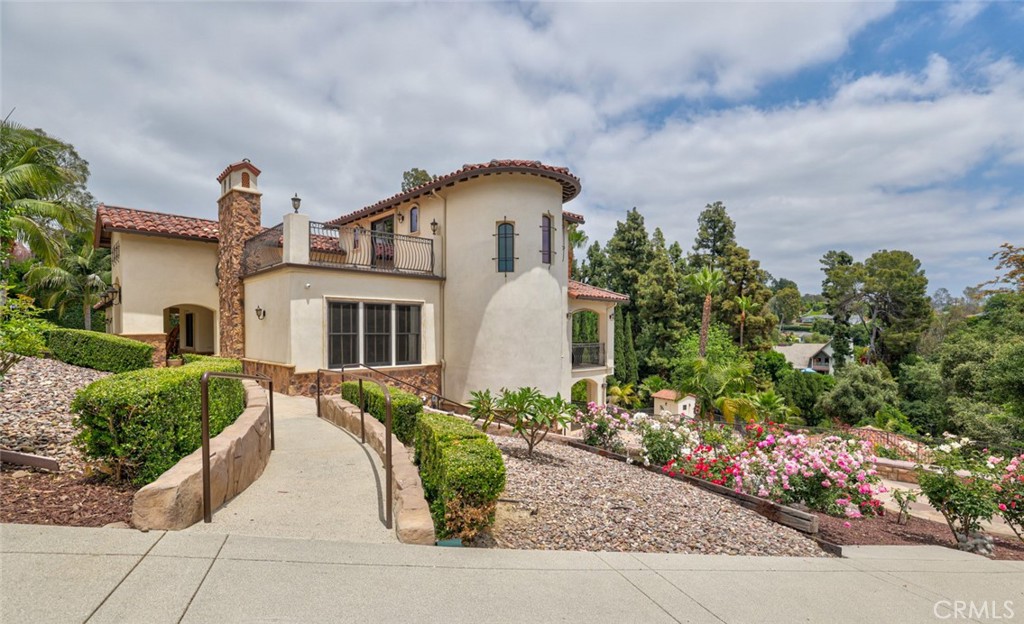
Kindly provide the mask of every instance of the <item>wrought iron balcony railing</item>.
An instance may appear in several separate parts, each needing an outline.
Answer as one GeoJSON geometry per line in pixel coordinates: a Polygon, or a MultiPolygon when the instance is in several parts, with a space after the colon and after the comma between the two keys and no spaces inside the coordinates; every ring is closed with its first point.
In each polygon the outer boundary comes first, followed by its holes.
{"type": "Polygon", "coordinates": [[[355,267],[385,272],[434,274],[433,239],[370,230],[359,227],[331,227],[320,223],[310,222],[310,264],[331,267],[355,267]]]}
{"type": "Polygon", "coordinates": [[[606,366],[605,348],[605,343],[576,343],[572,345],[572,369],[583,368],[603,367],[606,366]]]}

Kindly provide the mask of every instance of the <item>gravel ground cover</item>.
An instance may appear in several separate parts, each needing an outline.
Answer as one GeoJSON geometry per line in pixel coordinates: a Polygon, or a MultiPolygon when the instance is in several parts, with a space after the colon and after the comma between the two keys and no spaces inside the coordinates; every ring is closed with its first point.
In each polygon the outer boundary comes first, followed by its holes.
{"type": "Polygon", "coordinates": [[[507,469],[507,487],[499,504],[495,527],[477,539],[477,546],[522,549],[653,552],[742,555],[829,557],[814,541],[796,531],[774,523],[723,498],[681,482],[578,449],[550,442],[539,444],[532,458],[526,458],[526,444],[517,438],[491,436],[503,454],[507,469]]]}
{"type": "Polygon", "coordinates": [[[33,524],[54,524],[80,526],[101,526],[111,523],[128,521],[134,488],[109,483],[87,475],[84,458],[72,442],[77,431],[69,407],[77,390],[111,373],[73,366],[54,360],[27,358],[14,367],[5,377],[0,395],[0,447],[56,459],[60,465],[60,473],[55,474],[26,467],[3,464],[0,474],[0,521],[33,524]]]}

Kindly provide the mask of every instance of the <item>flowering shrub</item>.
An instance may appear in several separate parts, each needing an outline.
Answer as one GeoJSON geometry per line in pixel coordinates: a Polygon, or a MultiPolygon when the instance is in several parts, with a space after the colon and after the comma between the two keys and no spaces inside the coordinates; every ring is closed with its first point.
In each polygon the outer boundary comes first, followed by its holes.
{"type": "Polygon", "coordinates": [[[668,416],[659,419],[640,413],[633,417],[633,428],[641,437],[641,459],[644,465],[663,465],[686,454],[688,450],[700,443],[700,438],[695,429],[686,424],[668,416]]]}
{"type": "Polygon", "coordinates": [[[873,466],[874,458],[867,443],[830,436],[813,443],[805,435],[789,433],[773,425],[765,426],[753,424],[747,427],[746,445],[739,450],[729,448],[729,444],[713,445],[704,440],[679,457],[667,462],[662,471],[672,476],[683,474],[700,478],[785,504],[803,503],[812,508],[834,515],[845,515],[852,518],[883,513],[880,501],[875,498],[876,494],[885,491],[873,466]]]}
{"type": "Polygon", "coordinates": [[[578,410],[573,419],[575,423],[581,426],[584,443],[618,453],[625,452],[625,445],[620,436],[620,432],[628,430],[632,423],[632,417],[628,412],[613,405],[598,405],[593,402],[589,402],[586,411],[578,410]]]}
{"type": "Polygon", "coordinates": [[[1024,542],[1024,453],[1007,461],[1003,457],[990,456],[985,466],[993,471],[992,489],[999,514],[1020,540],[1024,542]]]}
{"type": "Polygon", "coordinates": [[[968,446],[970,440],[963,438],[958,440],[950,434],[944,434],[948,441],[934,448],[937,470],[928,470],[917,466],[918,480],[921,490],[927,497],[931,506],[942,514],[961,549],[968,550],[977,550],[985,544],[979,540],[982,522],[991,519],[998,509],[993,493],[993,486],[989,476],[985,474],[981,464],[973,458],[968,446]]]}

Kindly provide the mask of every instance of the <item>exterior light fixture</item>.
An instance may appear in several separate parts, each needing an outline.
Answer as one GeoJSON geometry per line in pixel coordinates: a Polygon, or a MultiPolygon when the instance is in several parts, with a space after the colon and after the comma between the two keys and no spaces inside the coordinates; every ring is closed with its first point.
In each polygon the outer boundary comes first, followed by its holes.
{"type": "Polygon", "coordinates": [[[434,235],[437,235],[439,229],[439,225],[436,219],[433,219],[430,224],[431,230],[434,235]]]}
{"type": "Polygon", "coordinates": [[[258,305],[255,311],[255,312],[257,319],[261,320],[265,319],[266,315],[266,310],[259,306],[258,305]]]}
{"type": "Polygon", "coordinates": [[[291,200],[292,206],[295,213],[298,213],[300,206],[301,202],[301,198],[296,194],[291,200]]]}

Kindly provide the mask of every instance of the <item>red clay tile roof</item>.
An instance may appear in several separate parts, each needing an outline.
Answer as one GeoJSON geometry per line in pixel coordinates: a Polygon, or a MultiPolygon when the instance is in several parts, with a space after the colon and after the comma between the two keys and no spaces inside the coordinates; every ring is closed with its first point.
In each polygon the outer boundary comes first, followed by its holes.
{"type": "Polygon", "coordinates": [[[568,283],[568,293],[570,297],[577,299],[593,300],[615,302],[629,302],[629,297],[625,295],[579,282],[570,279],[568,283]]]}
{"type": "Polygon", "coordinates": [[[211,242],[218,242],[218,221],[105,205],[101,204],[97,209],[93,243],[98,247],[110,247],[110,233],[116,231],[211,242]]]}
{"type": "Polygon", "coordinates": [[[652,398],[668,400],[672,401],[676,401],[680,399],[681,395],[678,391],[670,389],[663,389],[651,395],[652,398]]]}
{"type": "Polygon", "coordinates": [[[233,171],[243,168],[248,168],[257,176],[262,172],[247,159],[242,160],[228,165],[217,178],[217,182],[222,182],[226,176],[233,171]]]}
{"type": "Polygon", "coordinates": [[[564,219],[573,223],[577,223],[581,224],[585,223],[585,219],[582,215],[575,213],[563,210],[563,219],[564,219]]]}
{"type": "Polygon", "coordinates": [[[359,210],[327,222],[331,225],[343,225],[369,215],[385,211],[404,202],[414,200],[435,191],[479,177],[505,173],[517,173],[545,177],[559,182],[563,188],[562,197],[563,203],[569,201],[578,195],[581,189],[580,180],[566,168],[542,164],[538,161],[518,160],[493,160],[488,163],[474,164],[467,164],[458,170],[440,177],[402,193],[393,196],[359,210]]]}

